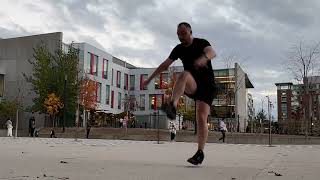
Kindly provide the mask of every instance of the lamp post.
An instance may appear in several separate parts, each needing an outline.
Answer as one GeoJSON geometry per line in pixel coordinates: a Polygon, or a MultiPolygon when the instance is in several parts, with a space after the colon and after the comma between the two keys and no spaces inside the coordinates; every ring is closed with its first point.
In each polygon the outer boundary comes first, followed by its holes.
{"type": "Polygon", "coordinates": [[[269,96],[266,96],[268,101],[268,111],[269,125],[269,146],[272,146],[271,137],[271,121],[270,108],[271,104],[269,96]]]}
{"type": "Polygon", "coordinates": [[[67,83],[67,74],[65,74],[64,81],[64,102],[63,117],[63,130],[62,131],[64,134],[65,130],[66,116],[66,106],[67,108],[66,103],[66,89],[67,85],[66,87],[67,83]]]}

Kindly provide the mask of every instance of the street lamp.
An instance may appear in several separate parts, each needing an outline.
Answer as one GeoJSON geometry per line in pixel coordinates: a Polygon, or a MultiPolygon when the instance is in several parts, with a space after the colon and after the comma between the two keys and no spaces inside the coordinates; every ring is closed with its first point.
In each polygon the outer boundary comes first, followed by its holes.
{"type": "Polygon", "coordinates": [[[64,102],[63,117],[63,134],[65,132],[65,128],[66,118],[66,106],[67,108],[66,103],[66,89],[67,85],[66,87],[67,83],[67,74],[65,74],[64,81],[64,102]]]}
{"type": "Polygon", "coordinates": [[[268,111],[269,125],[269,145],[270,147],[272,143],[271,142],[271,121],[270,108],[271,104],[269,96],[266,96],[266,97],[268,101],[268,111]]]}

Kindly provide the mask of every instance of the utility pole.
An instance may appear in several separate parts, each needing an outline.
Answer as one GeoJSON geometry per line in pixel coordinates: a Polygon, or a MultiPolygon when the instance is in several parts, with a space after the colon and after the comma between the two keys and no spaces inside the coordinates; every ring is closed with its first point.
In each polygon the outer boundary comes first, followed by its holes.
{"type": "Polygon", "coordinates": [[[272,146],[271,137],[271,121],[270,108],[271,104],[269,96],[266,96],[268,101],[268,111],[269,125],[269,146],[272,146]]]}
{"type": "MultiPolygon", "coordinates": [[[[263,129],[262,122],[263,122],[261,118],[260,119],[260,133],[262,134],[263,133],[263,129]]],[[[261,99],[262,107],[262,114],[264,114],[264,106],[263,105],[264,101],[265,100],[261,99]]]]}

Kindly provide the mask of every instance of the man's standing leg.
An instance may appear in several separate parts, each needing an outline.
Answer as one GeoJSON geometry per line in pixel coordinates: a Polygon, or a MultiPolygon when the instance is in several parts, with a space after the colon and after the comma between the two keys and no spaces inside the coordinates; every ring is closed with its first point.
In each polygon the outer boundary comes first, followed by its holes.
{"type": "Polygon", "coordinates": [[[203,151],[205,144],[207,140],[208,134],[207,120],[210,110],[210,106],[206,103],[202,101],[197,100],[196,102],[197,106],[197,114],[196,112],[197,117],[196,117],[198,125],[197,127],[198,137],[198,150],[193,157],[189,158],[187,161],[192,164],[195,165],[201,164],[204,158],[204,154],[203,151]]]}
{"type": "Polygon", "coordinates": [[[197,118],[196,116],[198,124],[197,128],[198,136],[198,148],[199,150],[203,150],[206,142],[207,142],[208,132],[208,128],[207,121],[210,110],[210,106],[206,103],[202,101],[198,101],[198,100],[196,101],[197,105],[197,114],[196,112],[197,118]]]}

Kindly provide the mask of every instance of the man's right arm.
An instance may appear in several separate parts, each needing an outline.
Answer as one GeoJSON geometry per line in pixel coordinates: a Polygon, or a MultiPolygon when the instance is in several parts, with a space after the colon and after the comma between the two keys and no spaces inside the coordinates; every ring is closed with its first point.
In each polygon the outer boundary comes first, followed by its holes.
{"type": "Polygon", "coordinates": [[[144,86],[147,86],[153,78],[162,72],[168,69],[168,67],[175,61],[169,58],[167,58],[164,62],[160,64],[160,65],[152,74],[144,83],[144,86]]]}

